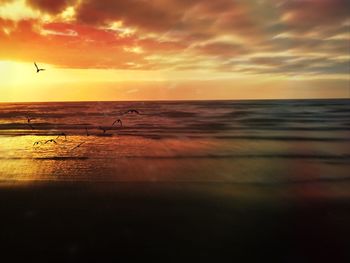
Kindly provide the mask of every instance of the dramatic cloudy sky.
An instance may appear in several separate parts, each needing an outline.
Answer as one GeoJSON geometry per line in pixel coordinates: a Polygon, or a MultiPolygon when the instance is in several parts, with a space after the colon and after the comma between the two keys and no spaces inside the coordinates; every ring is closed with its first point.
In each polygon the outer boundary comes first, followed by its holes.
{"type": "Polygon", "coordinates": [[[227,99],[270,98],[306,98],[349,97],[350,44],[350,0],[107,0],[0,0],[0,101],[84,100],[153,99],[227,99]],[[45,72],[35,73],[33,61],[46,68],[45,72]]]}

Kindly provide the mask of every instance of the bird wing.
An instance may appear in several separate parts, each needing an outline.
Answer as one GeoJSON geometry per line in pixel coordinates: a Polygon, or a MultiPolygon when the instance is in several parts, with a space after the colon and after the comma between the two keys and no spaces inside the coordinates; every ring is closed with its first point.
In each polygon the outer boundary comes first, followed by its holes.
{"type": "Polygon", "coordinates": [[[49,141],[48,139],[45,143],[45,144],[49,142],[53,142],[53,143],[57,144],[57,142],[55,140],[51,139],[49,141]]]}
{"type": "Polygon", "coordinates": [[[37,70],[39,69],[36,63],[34,61],[34,64],[37,70]]]}
{"type": "Polygon", "coordinates": [[[86,142],[81,142],[83,143],[80,143],[71,149],[72,150],[73,150],[79,147],[86,142]]]}

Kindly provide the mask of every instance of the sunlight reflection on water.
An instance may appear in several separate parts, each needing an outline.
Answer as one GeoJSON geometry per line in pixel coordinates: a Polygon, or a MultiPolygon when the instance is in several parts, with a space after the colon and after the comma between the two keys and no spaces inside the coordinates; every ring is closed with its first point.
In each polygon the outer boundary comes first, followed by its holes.
{"type": "Polygon", "coordinates": [[[289,103],[271,102],[238,103],[227,102],[189,102],[109,103],[78,103],[10,104],[0,104],[0,180],[62,180],[113,181],[180,181],[254,183],[278,183],[302,181],[349,179],[350,141],[350,133],[348,128],[349,116],[342,113],[348,110],[348,103],[333,102],[327,105],[294,101],[289,103]],[[123,116],[123,127],[110,125],[126,107],[138,108],[143,114],[123,116]],[[31,123],[34,129],[29,128],[24,115],[29,115],[34,118],[31,123]],[[67,134],[67,138],[56,136],[63,131],[67,134]],[[108,129],[105,135],[98,127],[102,126],[108,129]],[[45,142],[53,138],[57,143],[45,142]],[[318,111],[322,112],[323,120],[318,120],[321,116],[318,111]],[[328,120],[332,120],[332,125],[327,125],[328,120]],[[88,137],[84,128],[88,128],[88,137]],[[37,140],[43,142],[34,145],[37,140]]]}

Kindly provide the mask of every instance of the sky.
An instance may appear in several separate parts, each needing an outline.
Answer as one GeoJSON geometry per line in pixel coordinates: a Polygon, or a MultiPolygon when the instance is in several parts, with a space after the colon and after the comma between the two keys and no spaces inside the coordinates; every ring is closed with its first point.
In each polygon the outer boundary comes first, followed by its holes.
{"type": "Polygon", "coordinates": [[[267,99],[350,98],[350,72],[350,0],[117,0],[0,0],[0,102],[41,101],[122,100],[184,100],[207,99],[267,99]],[[34,61],[47,71],[35,72],[34,61]]]}

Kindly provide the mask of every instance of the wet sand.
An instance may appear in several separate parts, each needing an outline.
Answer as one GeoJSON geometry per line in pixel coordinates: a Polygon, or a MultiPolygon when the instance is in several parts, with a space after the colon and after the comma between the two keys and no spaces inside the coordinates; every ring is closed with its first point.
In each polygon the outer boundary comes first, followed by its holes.
{"type": "Polygon", "coordinates": [[[133,259],[167,262],[339,262],[346,262],[349,255],[347,243],[350,235],[350,199],[348,191],[350,185],[349,181],[337,182],[302,183],[275,185],[212,183],[149,183],[135,182],[131,183],[75,182],[20,182],[4,182],[0,187],[0,213],[2,258],[27,260],[31,258],[46,262],[58,261],[63,262],[114,262],[129,261],[133,259]]]}

